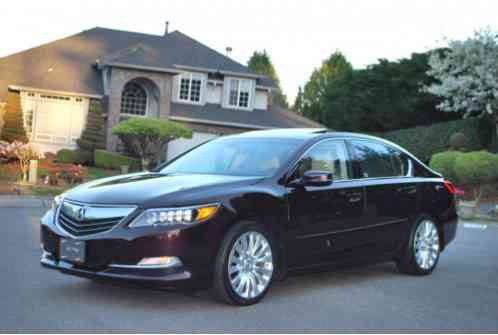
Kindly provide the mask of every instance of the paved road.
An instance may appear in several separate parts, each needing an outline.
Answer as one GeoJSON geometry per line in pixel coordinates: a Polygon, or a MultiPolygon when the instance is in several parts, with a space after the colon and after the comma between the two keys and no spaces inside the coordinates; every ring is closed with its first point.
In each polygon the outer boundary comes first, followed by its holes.
{"type": "Polygon", "coordinates": [[[457,239],[441,257],[438,269],[430,276],[417,278],[398,274],[393,265],[386,264],[333,273],[322,273],[291,277],[284,282],[276,283],[260,304],[244,308],[235,308],[215,302],[204,292],[188,294],[93,283],[87,280],[64,275],[43,269],[39,265],[38,219],[43,209],[31,208],[0,208],[0,244],[2,253],[0,267],[0,331],[124,331],[253,332],[282,331],[286,332],[353,331],[377,330],[388,331],[447,331],[498,330],[498,225],[483,230],[460,227],[457,239]]]}

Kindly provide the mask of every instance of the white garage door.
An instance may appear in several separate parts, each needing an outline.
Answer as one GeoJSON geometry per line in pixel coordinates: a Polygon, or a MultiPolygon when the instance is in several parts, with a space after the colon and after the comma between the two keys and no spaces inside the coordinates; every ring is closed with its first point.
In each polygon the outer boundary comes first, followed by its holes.
{"type": "Polygon", "coordinates": [[[214,138],[218,137],[218,135],[198,132],[194,132],[191,139],[178,139],[173,141],[169,143],[168,147],[167,158],[169,160],[194,147],[198,145],[214,138]]]}
{"type": "Polygon", "coordinates": [[[29,92],[22,92],[21,97],[25,126],[34,145],[41,151],[50,151],[55,152],[62,148],[72,148],[76,147],[76,141],[80,136],[85,126],[89,102],[86,98],[44,94],[29,92]]]}

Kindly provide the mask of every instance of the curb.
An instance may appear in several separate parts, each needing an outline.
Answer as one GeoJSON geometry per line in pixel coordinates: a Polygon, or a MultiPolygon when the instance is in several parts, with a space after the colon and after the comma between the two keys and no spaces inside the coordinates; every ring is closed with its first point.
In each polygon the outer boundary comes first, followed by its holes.
{"type": "Polygon", "coordinates": [[[11,195],[0,195],[0,208],[47,208],[51,206],[52,201],[52,197],[23,196],[11,195]]]}

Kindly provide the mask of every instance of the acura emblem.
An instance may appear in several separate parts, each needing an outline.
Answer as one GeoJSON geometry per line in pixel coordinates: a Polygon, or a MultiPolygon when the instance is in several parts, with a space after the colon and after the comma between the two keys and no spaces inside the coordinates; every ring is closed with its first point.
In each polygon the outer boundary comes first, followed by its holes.
{"type": "Polygon", "coordinates": [[[87,208],[86,207],[82,207],[78,210],[77,215],[78,220],[82,221],[85,220],[85,216],[87,208]]]}

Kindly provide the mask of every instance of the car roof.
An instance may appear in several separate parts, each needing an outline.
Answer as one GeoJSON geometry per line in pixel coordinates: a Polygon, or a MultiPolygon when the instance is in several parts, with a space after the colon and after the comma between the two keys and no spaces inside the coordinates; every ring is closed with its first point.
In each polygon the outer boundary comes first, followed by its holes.
{"type": "Polygon", "coordinates": [[[258,130],[246,132],[229,136],[232,137],[256,138],[260,138],[305,139],[320,138],[335,137],[348,137],[378,139],[377,137],[372,136],[364,134],[349,132],[340,132],[331,130],[324,128],[282,128],[278,129],[258,130]]]}

